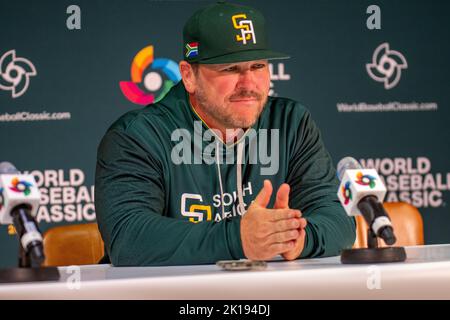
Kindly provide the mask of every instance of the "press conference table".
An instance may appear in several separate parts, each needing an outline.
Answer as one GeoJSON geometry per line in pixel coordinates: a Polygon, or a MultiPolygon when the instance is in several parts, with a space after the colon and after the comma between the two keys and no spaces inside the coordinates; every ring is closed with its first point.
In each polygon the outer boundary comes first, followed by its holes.
{"type": "Polygon", "coordinates": [[[113,267],[109,265],[89,265],[78,268],[81,282],[74,282],[77,268],[69,267],[58,267],[61,277],[59,281],[47,282],[0,284],[0,299],[185,299],[189,300],[204,299],[379,299],[450,299],[450,244],[406,247],[407,262],[370,265],[344,265],[340,263],[340,257],[333,257],[290,261],[275,261],[269,262],[266,269],[246,271],[224,271],[213,265],[158,267],[113,267]]]}

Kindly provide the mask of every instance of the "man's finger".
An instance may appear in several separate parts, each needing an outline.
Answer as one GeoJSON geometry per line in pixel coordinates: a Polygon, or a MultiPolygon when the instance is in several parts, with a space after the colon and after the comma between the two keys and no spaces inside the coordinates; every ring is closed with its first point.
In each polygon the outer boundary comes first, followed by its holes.
{"type": "Polygon", "coordinates": [[[288,208],[289,206],[289,197],[290,187],[287,183],[283,183],[280,187],[277,192],[276,199],[274,207],[274,209],[281,209],[288,208]]]}
{"type": "Polygon", "coordinates": [[[300,210],[290,209],[269,209],[270,219],[273,222],[281,220],[295,218],[300,218],[301,216],[301,212],[300,210]]]}
{"type": "Polygon", "coordinates": [[[272,185],[270,181],[271,180],[264,180],[263,188],[260,191],[256,197],[254,201],[257,205],[266,208],[270,201],[271,196],[272,192],[272,185]]]}
{"type": "Polygon", "coordinates": [[[300,224],[299,228],[302,229],[306,228],[307,224],[307,220],[304,218],[300,218],[302,219],[299,219],[300,224]]]}
{"type": "Polygon", "coordinates": [[[297,229],[293,229],[295,230],[289,230],[287,231],[274,233],[269,236],[267,240],[269,244],[279,243],[286,242],[291,240],[295,240],[299,237],[300,233],[297,229]]]}
{"type": "Polygon", "coordinates": [[[285,219],[274,222],[274,233],[277,232],[281,232],[289,230],[297,229],[301,228],[302,224],[299,218],[292,218],[290,219],[285,219]]]}
{"type": "Polygon", "coordinates": [[[274,255],[285,253],[293,249],[294,247],[295,241],[286,241],[288,242],[276,243],[275,243],[269,246],[269,251],[274,255]]]}

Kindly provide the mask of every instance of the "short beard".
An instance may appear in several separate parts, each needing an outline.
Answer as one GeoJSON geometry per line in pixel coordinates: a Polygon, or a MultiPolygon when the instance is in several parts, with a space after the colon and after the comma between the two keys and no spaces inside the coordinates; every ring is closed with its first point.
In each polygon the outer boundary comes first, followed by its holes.
{"type": "Polygon", "coordinates": [[[239,114],[230,112],[222,105],[209,101],[202,87],[198,85],[195,95],[198,103],[204,112],[218,123],[222,124],[225,128],[234,129],[238,129],[240,128],[245,129],[251,127],[255,124],[262,112],[267,101],[268,97],[264,97],[260,94],[254,91],[242,90],[231,96],[230,99],[242,97],[243,98],[253,97],[258,99],[259,103],[258,109],[253,118],[249,119],[239,117],[239,114]]]}

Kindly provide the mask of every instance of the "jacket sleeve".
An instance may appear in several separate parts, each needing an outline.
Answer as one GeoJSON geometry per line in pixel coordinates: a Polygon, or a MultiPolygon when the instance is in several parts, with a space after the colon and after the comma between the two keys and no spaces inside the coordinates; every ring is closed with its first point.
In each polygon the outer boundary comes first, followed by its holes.
{"type": "Polygon", "coordinates": [[[165,199],[171,195],[164,189],[162,165],[148,149],[148,145],[141,144],[140,139],[122,130],[109,130],[98,147],[95,183],[95,200],[97,220],[102,237],[113,266],[170,265],[213,263],[222,259],[238,259],[244,257],[240,237],[240,219],[225,219],[220,222],[204,222],[196,224],[181,220],[164,216],[165,199]]]}
{"type": "Polygon", "coordinates": [[[300,256],[301,258],[320,257],[339,255],[342,249],[351,248],[355,240],[356,234],[355,229],[355,218],[347,216],[337,197],[338,182],[331,158],[322,141],[320,132],[311,117],[310,113],[306,111],[300,121],[289,164],[287,183],[291,186],[290,201],[290,207],[300,209],[307,221],[305,246],[300,256]]]}

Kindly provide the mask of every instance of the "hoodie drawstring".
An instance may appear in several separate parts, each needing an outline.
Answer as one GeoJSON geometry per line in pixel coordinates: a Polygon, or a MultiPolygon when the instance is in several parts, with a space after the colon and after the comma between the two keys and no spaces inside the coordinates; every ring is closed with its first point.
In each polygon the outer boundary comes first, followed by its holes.
{"type": "MultiPolygon", "coordinates": [[[[238,206],[237,210],[242,216],[246,212],[244,204],[243,196],[242,181],[242,169],[243,155],[244,143],[242,142],[237,144],[237,186],[238,202],[238,206]]],[[[221,175],[220,164],[219,151],[220,145],[218,140],[216,146],[217,147],[216,154],[216,161],[218,176],[221,195],[221,203],[222,219],[226,218],[225,214],[224,203],[223,205],[224,200],[224,196],[223,185],[221,175]]]]}
{"type": "Polygon", "coordinates": [[[238,203],[238,212],[239,212],[243,215],[246,211],[244,205],[243,197],[242,182],[242,169],[243,155],[244,143],[242,143],[244,142],[238,143],[237,148],[237,183],[238,203]]]}
{"type": "Polygon", "coordinates": [[[216,146],[216,160],[218,175],[220,188],[221,196],[221,201],[222,219],[226,218],[225,217],[224,204],[223,205],[224,197],[223,186],[222,182],[220,166],[219,150],[220,146],[219,141],[217,141],[216,146]]]}

